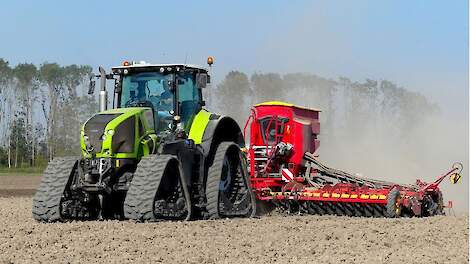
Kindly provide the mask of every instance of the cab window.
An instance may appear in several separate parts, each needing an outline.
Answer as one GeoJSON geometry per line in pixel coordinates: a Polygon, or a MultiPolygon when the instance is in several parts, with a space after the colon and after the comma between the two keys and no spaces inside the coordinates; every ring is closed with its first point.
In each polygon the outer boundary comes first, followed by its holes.
{"type": "Polygon", "coordinates": [[[149,127],[147,127],[151,130],[155,130],[154,117],[152,110],[146,110],[144,113],[144,117],[149,127]]]}
{"type": "Polygon", "coordinates": [[[178,97],[179,95],[178,102],[180,103],[181,115],[182,121],[187,129],[190,125],[192,119],[199,109],[200,107],[200,93],[199,89],[195,86],[195,74],[188,72],[190,73],[185,73],[177,77],[178,85],[178,97]]]}

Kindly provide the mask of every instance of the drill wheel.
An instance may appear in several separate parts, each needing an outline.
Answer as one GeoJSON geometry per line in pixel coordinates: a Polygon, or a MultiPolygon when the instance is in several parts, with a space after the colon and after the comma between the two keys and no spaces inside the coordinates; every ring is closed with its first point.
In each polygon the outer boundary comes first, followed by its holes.
{"type": "Polygon", "coordinates": [[[397,218],[401,216],[402,208],[401,201],[401,197],[399,188],[395,187],[388,193],[387,199],[387,203],[386,207],[385,216],[389,218],[397,218]]]}

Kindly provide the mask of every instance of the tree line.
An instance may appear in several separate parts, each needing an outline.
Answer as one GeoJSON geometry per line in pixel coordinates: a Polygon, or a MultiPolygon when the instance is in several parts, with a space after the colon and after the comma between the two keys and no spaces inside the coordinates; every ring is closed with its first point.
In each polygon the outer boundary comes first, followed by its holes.
{"type": "Polygon", "coordinates": [[[72,65],[62,66],[56,63],[46,62],[38,66],[30,63],[21,63],[13,67],[5,60],[0,57],[0,166],[19,167],[43,165],[55,156],[80,154],[79,142],[80,124],[93,113],[97,110],[97,100],[86,93],[88,79],[92,71],[91,67],[87,65],[72,65]]]}
{"type": "Polygon", "coordinates": [[[422,94],[401,87],[391,81],[367,79],[363,81],[354,81],[345,77],[340,77],[336,79],[326,78],[311,73],[290,73],[283,75],[275,73],[255,73],[250,76],[240,71],[230,71],[216,87],[209,100],[220,112],[235,117],[242,127],[249,114],[250,105],[267,101],[285,101],[303,106],[321,109],[322,140],[331,142],[335,141],[340,137],[357,138],[374,131],[383,131],[388,128],[387,133],[397,138],[401,137],[414,128],[419,126],[421,122],[439,112],[438,105],[430,101],[422,94]]]}

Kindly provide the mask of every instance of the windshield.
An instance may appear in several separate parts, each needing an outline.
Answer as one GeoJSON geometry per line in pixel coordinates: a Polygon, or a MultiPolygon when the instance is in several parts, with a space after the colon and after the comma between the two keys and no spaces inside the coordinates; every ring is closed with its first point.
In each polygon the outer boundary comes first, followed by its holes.
{"type": "Polygon", "coordinates": [[[144,72],[131,75],[124,76],[122,83],[122,92],[121,96],[120,107],[150,107],[153,109],[155,118],[155,127],[157,131],[168,129],[171,124],[172,117],[169,111],[173,110],[174,98],[173,92],[170,91],[170,84],[174,78],[173,74],[163,74],[156,72],[144,72]]]}

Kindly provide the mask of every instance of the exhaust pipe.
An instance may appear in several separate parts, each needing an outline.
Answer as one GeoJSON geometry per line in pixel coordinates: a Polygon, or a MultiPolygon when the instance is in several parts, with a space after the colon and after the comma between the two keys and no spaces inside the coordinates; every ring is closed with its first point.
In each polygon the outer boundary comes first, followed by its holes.
{"type": "Polygon", "coordinates": [[[100,87],[99,100],[100,112],[106,111],[107,109],[107,100],[106,81],[106,73],[103,67],[100,66],[99,68],[100,76],[100,87]]]}
{"type": "Polygon", "coordinates": [[[106,111],[107,109],[107,91],[100,91],[99,96],[100,112],[106,111]]]}

